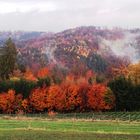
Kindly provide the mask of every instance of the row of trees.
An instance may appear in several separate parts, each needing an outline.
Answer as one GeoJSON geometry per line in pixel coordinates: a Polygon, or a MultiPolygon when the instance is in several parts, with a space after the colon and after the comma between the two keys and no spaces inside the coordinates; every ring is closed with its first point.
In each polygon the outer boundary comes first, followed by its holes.
{"type": "Polygon", "coordinates": [[[63,82],[59,85],[55,85],[39,87],[32,89],[28,97],[24,98],[22,94],[20,93],[16,93],[13,89],[6,92],[2,92],[0,95],[0,112],[3,113],[34,113],[51,111],[64,112],[75,112],[96,111],[100,111],[112,109],[114,106],[114,101],[115,99],[113,94],[111,90],[104,85],[102,84],[95,84],[91,85],[87,83],[70,81],[66,81],[64,82],[63,82]]]}

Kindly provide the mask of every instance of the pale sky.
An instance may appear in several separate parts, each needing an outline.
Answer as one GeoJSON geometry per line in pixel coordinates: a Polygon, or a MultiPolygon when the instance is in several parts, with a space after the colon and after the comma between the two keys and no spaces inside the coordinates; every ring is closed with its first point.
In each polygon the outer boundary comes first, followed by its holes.
{"type": "Polygon", "coordinates": [[[51,31],[56,32],[61,31],[65,29],[72,28],[79,26],[91,26],[89,25],[97,26],[118,27],[131,28],[136,27],[134,28],[140,27],[140,0],[0,0],[0,31],[5,31],[10,30],[15,31],[19,30],[30,31],[51,31]]]}

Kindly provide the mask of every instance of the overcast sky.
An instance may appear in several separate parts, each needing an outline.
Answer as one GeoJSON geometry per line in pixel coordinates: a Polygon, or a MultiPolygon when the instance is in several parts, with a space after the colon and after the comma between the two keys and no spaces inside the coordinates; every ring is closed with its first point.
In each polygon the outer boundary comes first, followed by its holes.
{"type": "Polygon", "coordinates": [[[16,30],[35,31],[51,31],[56,32],[61,31],[68,28],[71,28],[79,26],[87,26],[91,25],[98,26],[104,26],[111,27],[113,26],[129,28],[136,27],[140,27],[140,0],[0,0],[0,29],[1,31],[8,30],[12,30],[12,31],[16,30]]]}

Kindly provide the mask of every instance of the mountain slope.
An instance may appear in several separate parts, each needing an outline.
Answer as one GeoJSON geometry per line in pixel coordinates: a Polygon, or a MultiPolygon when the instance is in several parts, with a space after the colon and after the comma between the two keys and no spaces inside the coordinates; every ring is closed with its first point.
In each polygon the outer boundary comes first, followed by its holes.
{"type": "Polygon", "coordinates": [[[35,32],[27,33],[23,32],[17,33],[1,33],[0,40],[5,40],[8,36],[12,37],[15,41],[19,52],[19,63],[30,66],[35,65],[40,65],[57,64],[61,67],[71,69],[77,66],[89,69],[92,69],[97,72],[105,72],[111,67],[118,67],[121,65],[128,65],[130,62],[135,63],[140,60],[140,29],[129,30],[117,28],[111,29],[102,28],[90,26],[91,27],[80,27],[53,34],[54,33],[39,33],[35,32]]]}

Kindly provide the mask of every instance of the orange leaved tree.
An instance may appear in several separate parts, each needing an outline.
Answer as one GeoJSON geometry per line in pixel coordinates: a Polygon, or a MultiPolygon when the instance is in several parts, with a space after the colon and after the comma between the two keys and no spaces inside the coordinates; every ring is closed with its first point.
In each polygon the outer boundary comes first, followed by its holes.
{"type": "Polygon", "coordinates": [[[6,93],[1,93],[0,96],[0,109],[2,112],[3,113],[11,113],[9,114],[14,113],[18,113],[21,109],[22,95],[20,94],[16,95],[14,90],[10,90],[6,93]]]}
{"type": "Polygon", "coordinates": [[[45,87],[41,88],[37,88],[32,91],[30,96],[29,97],[29,101],[31,108],[32,106],[32,111],[44,111],[47,107],[47,95],[48,89],[45,87]]]}
{"type": "Polygon", "coordinates": [[[24,72],[24,77],[26,80],[33,81],[37,81],[37,79],[33,74],[31,70],[27,68],[25,74],[24,72]]]}
{"type": "Polygon", "coordinates": [[[82,101],[81,97],[79,93],[79,89],[78,85],[70,83],[62,83],[60,86],[61,89],[59,93],[59,97],[57,101],[57,108],[58,110],[63,112],[64,111],[69,111],[76,110],[80,108],[81,101],[82,101]]]}
{"type": "Polygon", "coordinates": [[[37,77],[40,78],[44,78],[48,76],[49,75],[49,71],[47,67],[45,67],[41,69],[38,71],[37,77]]]}
{"type": "Polygon", "coordinates": [[[53,85],[49,87],[47,99],[47,107],[49,111],[56,111],[57,109],[57,107],[59,103],[58,103],[60,96],[61,92],[60,94],[61,89],[60,86],[56,85],[53,85]]]}
{"type": "Polygon", "coordinates": [[[108,89],[105,85],[99,84],[95,84],[91,86],[89,90],[87,95],[88,97],[88,104],[89,108],[90,108],[95,111],[105,110],[107,109],[111,109],[113,107],[114,103],[114,97],[111,91],[109,90],[108,89]]]}
{"type": "Polygon", "coordinates": [[[32,111],[30,107],[29,99],[24,99],[23,101],[22,99],[22,103],[21,106],[22,104],[22,109],[24,113],[30,113],[32,111]]]}

